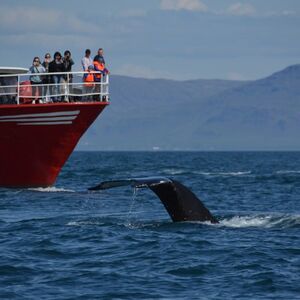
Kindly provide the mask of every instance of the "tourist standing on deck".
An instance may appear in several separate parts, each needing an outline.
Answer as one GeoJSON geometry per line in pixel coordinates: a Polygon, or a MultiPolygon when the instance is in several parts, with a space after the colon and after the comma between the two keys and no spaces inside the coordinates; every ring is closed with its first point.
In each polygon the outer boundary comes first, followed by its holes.
{"type": "MultiPolygon", "coordinates": [[[[35,99],[36,97],[36,93],[38,90],[38,93],[37,98],[42,97],[42,76],[38,75],[31,75],[30,78],[30,80],[32,88],[32,94],[35,99]]],[[[40,58],[38,57],[34,57],[32,66],[30,67],[29,72],[33,74],[44,73],[46,72],[45,68],[41,65],[40,58]]]]}
{"type": "MultiPolygon", "coordinates": [[[[68,49],[64,52],[64,56],[63,61],[65,68],[66,72],[72,72],[72,67],[74,64],[74,62],[72,58],[71,57],[71,53],[68,49]]],[[[66,96],[65,97],[65,101],[69,101],[72,100],[72,96],[70,99],[67,95],[70,93],[71,89],[71,84],[73,80],[73,74],[66,74],[64,77],[65,83],[66,83],[64,87],[66,96]]]]}
{"type": "MultiPolygon", "coordinates": [[[[66,71],[65,68],[60,52],[55,52],[53,61],[50,62],[49,67],[49,72],[51,73],[64,72],[66,71]]],[[[54,86],[53,90],[54,94],[53,101],[56,102],[60,100],[60,97],[56,96],[60,94],[60,87],[62,82],[63,76],[62,74],[55,74],[53,75],[52,76],[52,80],[54,84],[54,86]]]]}
{"type": "Polygon", "coordinates": [[[100,95],[100,99],[98,94],[98,96],[96,95],[94,96],[94,100],[100,100],[100,102],[102,98],[101,97],[102,96],[101,94],[103,91],[101,84],[102,85],[103,80],[101,80],[104,75],[105,77],[105,65],[102,63],[96,60],[95,59],[93,63],[94,65],[94,70],[96,71],[95,76],[95,84],[96,82],[95,89],[95,93],[100,94],[100,95]]]}
{"type": "MultiPolygon", "coordinates": [[[[64,53],[63,63],[64,63],[65,68],[66,72],[72,72],[72,67],[74,64],[74,62],[72,58],[71,57],[71,52],[68,50],[67,49],[64,53]]],[[[68,83],[71,83],[72,81],[73,76],[74,75],[70,74],[65,78],[68,83]]]]}
{"type": "Polygon", "coordinates": [[[46,53],[44,59],[43,63],[42,64],[46,71],[47,72],[49,72],[49,65],[51,61],[51,57],[50,53],[46,53]]]}
{"type": "MultiPolygon", "coordinates": [[[[93,62],[95,71],[97,71],[102,72],[95,75],[96,86],[95,87],[95,92],[100,93],[100,94],[105,93],[104,86],[101,85],[105,82],[105,75],[108,74],[109,74],[109,72],[105,66],[105,64],[104,53],[103,48],[99,48],[98,51],[97,55],[94,57],[94,61],[93,62]]],[[[103,95],[101,99],[100,97],[100,100],[107,101],[106,96],[103,95]]]]}
{"type": "MultiPolygon", "coordinates": [[[[44,75],[46,76],[43,76],[43,96],[46,98],[42,99],[47,102],[46,97],[47,99],[47,95],[52,94],[52,87],[50,84],[52,83],[51,78],[52,77],[48,75],[44,75]]],[[[50,53],[46,53],[44,59],[43,63],[42,64],[45,69],[45,72],[48,73],[49,71],[49,65],[51,61],[51,57],[50,53]]]]}
{"type": "Polygon", "coordinates": [[[89,94],[92,94],[95,86],[95,74],[93,65],[90,65],[88,68],[88,73],[85,73],[83,77],[84,85],[84,94],[87,94],[85,98],[88,101],[92,100],[93,96],[89,94]]]}
{"type": "Polygon", "coordinates": [[[104,64],[105,67],[105,60],[103,54],[104,56],[104,53],[103,48],[99,48],[97,54],[94,58],[94,61],[98,61],[100,63],[104,64]]]}
{"type": "Polygon", "coordinates": [[[86,49],[85,54],[86,55],[82,58],[81,62],[83,69],[83,71],[88,71],[88,67],[91,66],[93,66],[93,62],[90,56],[91,55],[91,51],[90,49],[86,49]]]}

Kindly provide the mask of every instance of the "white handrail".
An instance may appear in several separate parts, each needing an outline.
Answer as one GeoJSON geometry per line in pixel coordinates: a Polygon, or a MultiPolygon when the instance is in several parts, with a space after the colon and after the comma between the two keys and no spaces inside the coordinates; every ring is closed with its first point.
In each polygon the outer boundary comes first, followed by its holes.
{"type": "Polygon", "coordinates": [[[38,100],[43,103],[53,102],[78,101],[90,102],[91,101],[108,101],[109,97],[108,87],[109,83],[109,75],[107,74],[103,75],[101,71],[93,71],[93,74],[101,74],[100,81],[88,82],[84,82],[84,75],[91,73],[86,71],[77,71],[73,72],[34,73],[10,74],[4,74],[0,75],[0,104],[21,104],[31,102],[34,104],[38,100]],[[52,76],[60,76],[59,82],[55,83],[52,81],[43,81],[46,79],[52,79],[52,76]],[[29,80],[35,77],[38,77],[42,81],[35,84],[29,80]]]}

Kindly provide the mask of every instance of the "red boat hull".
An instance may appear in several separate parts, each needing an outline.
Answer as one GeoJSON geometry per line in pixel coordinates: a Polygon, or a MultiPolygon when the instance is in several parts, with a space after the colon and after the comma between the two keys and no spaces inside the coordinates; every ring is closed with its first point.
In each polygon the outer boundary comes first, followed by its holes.
{"type": "Polygon", "coordinates": [[[25,105],[0,105],[0,186],[5,187],[44,187],[53,185],[61,169],[78,142],[80,138],[102,111],[109,104],[106,102],[94,102],[90,103],[69,103],[47,104],[25,105]]]}

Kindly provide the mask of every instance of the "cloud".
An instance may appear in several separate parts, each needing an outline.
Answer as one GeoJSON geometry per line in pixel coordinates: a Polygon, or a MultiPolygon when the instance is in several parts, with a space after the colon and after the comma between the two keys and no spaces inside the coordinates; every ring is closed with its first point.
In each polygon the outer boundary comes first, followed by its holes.
{"type": "Polygon", "coordinates": [[[199,0],[161,0],[160,7],[163,10],[175,10],[177,11],[182,10],[193,11],[206,12],[208,9],[206,5],[202,2],[199,0]]]}
{"type": "Polygon", "coordinates": [[[61,32],[65,32],[90,33],[97,29],[92,24],[82,20],[78,17],[74,15],[69,15],[57,10],[46,9],[48,10],[46,12],[42,9],[34,7],[28,7],[18,6],[20,7],[8,8],[10,7],[1,8],[0,15],[0,27],[2,31],[11,32],[20,32],[29,31],[37,33],[38,32],[50,32],[57,31],[58,36],[61,32]]]}
{"type": "Polygon", "coordinates": [[[294,11],[289,10],[285,10],[281,12],[282,15],[287,16],[291,15],[295,15],[297,13],[294,11]]]}
{"type": "Polygon", "coordinates": [[[296,15],[297,13],[296,11],[288,10],[285,10],[281,11],[270,11],[265,14],[265,16],[270,17],[278,17],[282,16],[286,17],[296,15]]]}
{"type": "Polygon", "coordinates": [[[256,9],[250,4],[244,3],[236,3],[232,5],[227,9],[227,13],[232,15],[241,16],[251,16],[255,14],[256,13],[256,9]]]}
{"type": "Polygon", "coordinates": [[[92,40],[88,37],[85,37],[74,34],[62,34],[58,35],[54,34],[34,33],[26,33],[24,34],[12,34],[5,36],[0,35],[0,44],[10,45],[14,47],[18,47],[22,46],[24,47],[39,48],[60,48],[60,46],[65,44],[75,46],[73,45],[78,45],[85,44],[90,45],[92,40]]]}

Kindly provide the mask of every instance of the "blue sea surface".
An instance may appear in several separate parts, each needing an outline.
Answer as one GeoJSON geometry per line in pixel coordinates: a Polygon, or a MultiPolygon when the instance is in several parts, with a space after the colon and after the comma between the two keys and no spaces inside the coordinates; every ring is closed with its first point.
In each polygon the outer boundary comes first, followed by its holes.
{"type": "Polygon", "coordinates": [[[0,299],[251,299],[300,299],[300,152],[89,152],[74,152],[64,167],[54,187],[30,189],[0,189],[0,299]],[[191,189],[220,221],[220,224],[193,222],[172,223],[160,200],[149,190],[126,187],[94,192],[86,189],[104,180],[143,176],[164,176],[176,179],[191,189]]]}

